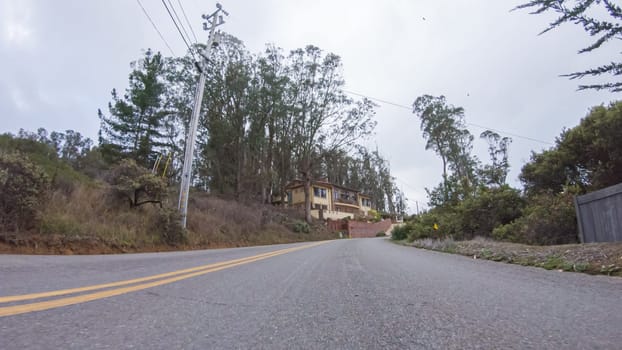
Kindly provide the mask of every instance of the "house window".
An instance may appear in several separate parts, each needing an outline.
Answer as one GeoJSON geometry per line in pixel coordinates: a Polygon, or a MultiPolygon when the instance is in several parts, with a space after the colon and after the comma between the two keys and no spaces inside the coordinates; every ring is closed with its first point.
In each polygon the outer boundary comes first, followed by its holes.
{"type": "Polygon", "coordinates": [[[315,187],[314,188],[314,196],[316,197],[323,198],[327,198],[327,192],[325,188],[315,187]]]}

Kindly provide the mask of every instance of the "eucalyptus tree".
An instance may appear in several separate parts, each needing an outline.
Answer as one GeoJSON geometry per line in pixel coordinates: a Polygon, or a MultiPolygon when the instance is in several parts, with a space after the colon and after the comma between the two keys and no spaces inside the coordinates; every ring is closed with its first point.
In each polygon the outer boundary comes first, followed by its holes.
{"type": "Polygon", "coordinates": [[[491,163],[490,165],[484,165],[481,170],[482,177],[486,184],[500,187],[506,183],[507,175],[509,171],[508,149],[512,139],[508,137],[502,137],[497,133],[490,130],[486,130],[480,134],[480,138],[486,140],[488,144],[488,152],[490,157],[491,163]]]}
{"type": "Polygon", "coordinates": [[[371,152],[359,144],[352,153],[342,149],[338,149],[323,154],[318,166],[314,172],[314,176],[328,179],[331,183],[359,190],[372,198],[373,207],[379,211],[393,214],[397,214],[405,204],[397,202],[402,201],[400,192],[395,183],[395,178],[391,175],[389,162],[376,151],[371,152]]]}
{"type": "Polygon", "coordinates": [[[246,143],[246,127],[249,120],[249,107],[250,103],[249,90],[251,75],[251,66],[252,58],[240,40],[230,35],[222,35],[218,46],[213,49],[207,69],[207,80],[203,104],[203,113],[199,122],[198,141],[198,151],[200,160],[197,165],[200,183],[215,192],[239,197],[243,189],[243,174],[246,143]]]}
{"type": "Polygon", "coordinates": [[[288,72],[290,86],[288,90],[290,102],[290,111],[293,123],[292,128],[293,152],[298,170],[304,182],[305,206],[306,221],[311,222],[311,215],[310,190],[313,170],[319,154],[344,147],[349,147],[358,139],[371,133],[375,125],[372,118],[374,114],[374,104],[367,99],[355,102],[344,94],[341,59],[336,55],[331,53],[324,55],[320,49],[314,46],[308,46],[304,49],[298,49],[290,52],[288,72]]]}
{"type": "Polygon", "coordinates": [[[449,166],[452,171],[453,177],[459,182],[457,184],[462,196],[467,196],[473,194],[478,184],[476,173],[479,166],[479,160],[471,154],[473,147],[474,136],[465,128],[463,120],[459,119],[456,123],[456,130],[454,135],[454,139],[451,144],[449,156],[449,166]]]}
{"type": "Polygon", "coordinates": [[[473,137],[464,127],[464,108],[448,105],[444,96],[437,97],[429,95],[424,95],[417,98],[413,104],[413,113],[421,119],[421,129],[426,140],[425,150],[431,149],[437,153],[441,159],[443,168],[442,195],[443,201],[448,201],[450,192],[448,168],[453,171],[453,178],[464,184],[468,185],[475,176],[471,176],[477,163],[470,155],[473,137]]]}
{"type": "Polygon", "coordinates": [[[281,49],[268,44],[264,53],[255,60],[254,69],[254,76],[252,80],[252,112],[255,116],[251,119],[249,134],[249,149],[252,161],[249,166],[250,170],[255,172],[255,177],[260,186],[261,200],[265,203],[269,202],[274,192],[279,196],[283,196],[287,182],[294,176],[291,170],[291,120],[286,99],[286,90],[288,86],[288,78],[286,72],[287,63],[281,49]]]}

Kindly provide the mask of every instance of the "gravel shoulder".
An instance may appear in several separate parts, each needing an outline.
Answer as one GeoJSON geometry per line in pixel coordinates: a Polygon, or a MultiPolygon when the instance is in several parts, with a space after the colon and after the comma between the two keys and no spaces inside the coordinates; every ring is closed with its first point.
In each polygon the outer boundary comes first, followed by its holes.
{"type": "Polygon", "coordinates": [[[402,241],[397,243],[418,248],[433,250],[469,256],[475,259],[484,259],[515,264],[540,267],[551,270],[556,270],[615,276],[622,276],[622,242],[610,243],[598,243],[543,246],[534,246],[505,242],[498,242],[480,238],[468,241],[455,241],[451,239],[441,240],[426,239],[409,242],[402,241]]]}

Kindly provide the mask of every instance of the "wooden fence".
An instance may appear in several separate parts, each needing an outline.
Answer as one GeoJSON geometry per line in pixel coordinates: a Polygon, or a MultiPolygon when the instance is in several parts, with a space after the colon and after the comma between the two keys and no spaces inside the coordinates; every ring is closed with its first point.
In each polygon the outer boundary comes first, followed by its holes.
{"type": "Polygon", "coordinates": [[[607,242],[622,241],[622,183],[609,187],[583,195],[575,197],[575,205],[578,223],[580,241],[583,243],[600,242],[607,242]]]}

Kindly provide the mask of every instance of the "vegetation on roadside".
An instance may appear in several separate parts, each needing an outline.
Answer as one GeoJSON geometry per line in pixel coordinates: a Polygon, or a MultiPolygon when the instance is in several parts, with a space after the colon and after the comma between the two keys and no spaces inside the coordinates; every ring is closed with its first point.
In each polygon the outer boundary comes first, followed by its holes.
{"type": "MultiPolygon", "coordinates": [[[[197,140],[192,183],[199,189],[212,194],[246,203],[270,203],[285,196],[288,183],[295,179],[305,180],[306,222],[310,221],[309,185],[311,180],[325,179],[339,185],[357,189],[371,196],[375,208],[383,212],[395,213],[405,211],[404,199],[389,171],[388,162],[377,152],[368,150],[359,143],[373,133],[376,105],[367,99],[353,99],[345,93],[341,57],[311,45],[288,52],[269,44],[263,54],[251,54],[240,40],[224,33],[219,40],[219,45],[211,50],[202,109],[197,128],[197,140]]],[[[162,155],[161,165],[169,164],[168,169],[162,169],[170,183],[178,182],[184,158],[186,135],[189,125],[198,73],[193,56],[189,54],[179,58],[166,57],[160,53],[147,50],[141,58],[132,64],[128,88],[123,92],[113,89],[107,109],[97,111],[101,124],[98,142],[102,157],[109,164],[115,164],[126,158],[132,159],[140,166],[151,170],[162,155]]],[[[200,44],[193,49],[204,50],[200,44]]]]}
{"type": "Polygon", "coordinates": [[[102,161],[98,148],[92,148],[77,155],[73,164],[66,161],[69,154],[56,151],[64,147],[62,141],[56,149],[45,131],[41,128],[37,134],[22,131],[18,136],[0,134],[0,252],[53,253],[100,253],[244,246],[314,240],[332,239],[337,236],[316,223],[308,225],[299,212],[257,203],[245,203],[209,195],[201,191],[193,191],[190,200],[187,230],[182,230],[179,224],[179,215],[175,207],[177,202],[177,187],[167,187],[165,179],[140,166],[133,160],[126,159],[115,165],[102,161]],[[294,228],[301,224],[305,227],[299,231],[294,228]]]}
{"type": "Polygon", "coordinates": [[[578,239],[575,209],[573,200],[574,196],[622,182],[622,150],[619,146],[619,141],[622,137],[622,102],[612,103],[608,106],[596,106],[575,128],[563,130],[552,148],[531,155],[531,160],[524,165],[519,176],[524,186],[522,191],[510,187],[504,182],[508,169],[507,156],[509,140],[504,141],[489,133],[481,135],[489,141],[490,165],[483,165],[469,152],[473,138],[464,127],[463,109],[447,105],[443,97],[421,96],[415,103],[415,112],[421,117],[424,136],[428,141],[428,148],[433,149],[443,160],[443,179],[440,185],[428,191],[431,209],[424,213],[407,218],[406,223],[392,231],[395,240],[444,239],[450,237],[456,240],[467,240],[477,236],[498,240],[535,245],[549,245],[577,243],[578,239]]]}
{"type": "MultiPolygon", "coordinates": [[[[205,93],[198,125],[187,230],[181,229],[177,212],[177,190],[183,164],[185,145],[199,72],[192,54],[174,58],[149,50],[131,65],[127,88],[123,92],[113,88],[107,108],[98,110],[100,125],[97,144],[73,130],[48,133],[45,129],[0,135],[0,183],[1,197],[0,240],[15,245],[42,245],[42,241],[93,240],[101,244],[130,250],[175,247],[233,246],[334,238],[333,234],[310,218],[310,205],[305,205],[305,214],[272,205],[284,201],[288,182],[301,177],[308,186],[312,180],[325,179],[335,184],[358,189],[371,196],[379,219],[383,213],[402,214],[405,210],[405,199],[390,173],[388,162],[376,151],[371,151],[357,143],[373,132],[376,105],[366,98],[356,100],[345,93],[341,57],[311,45],[288,52],[269,44],[263,53],[252,55],[240,40],[230,35],[223,35],[212,50],[209,65],[203,67],[207,75],[205,93]]],[[[193,50],[203,50],[205,46],[198,44],[193,50]]]]}
{"type": "Polygon", "coordinates": [[[550,270],[557,270],[573,272],[582,272],[592,274],[602,274],[612,276],[622,276],[622,243],[602,243],[537,246],[514,243],[493,241],[487,238],[478,237],[472,240],[464,241],[456,241],[451,238],[439,239],[421,239],[411,242],[401,241],[401,243],[419,248],[464,255],[476,259],[483,259],[522,265],[539,267],[550,270]]]}

